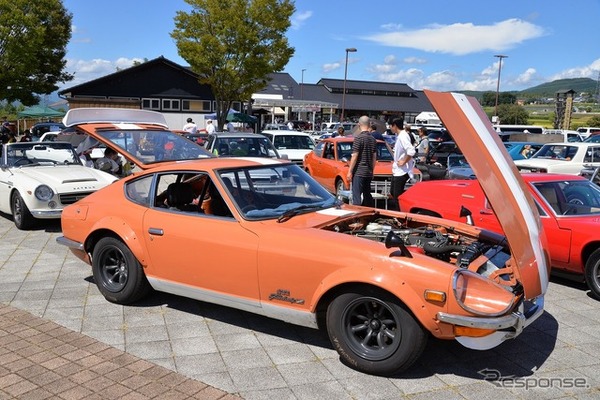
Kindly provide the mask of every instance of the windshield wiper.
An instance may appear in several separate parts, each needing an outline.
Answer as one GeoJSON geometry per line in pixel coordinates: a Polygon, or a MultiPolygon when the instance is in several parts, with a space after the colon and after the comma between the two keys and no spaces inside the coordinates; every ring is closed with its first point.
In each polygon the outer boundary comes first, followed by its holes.
{"type": "Polygon", "coordinates": [[[316,210],[323,208],[323,204],[306,204],[291,209],[285,212],[280,216],[278,217],[277,222],[281,223],[286,221],[299,214],[305,211],[316,210]]]}

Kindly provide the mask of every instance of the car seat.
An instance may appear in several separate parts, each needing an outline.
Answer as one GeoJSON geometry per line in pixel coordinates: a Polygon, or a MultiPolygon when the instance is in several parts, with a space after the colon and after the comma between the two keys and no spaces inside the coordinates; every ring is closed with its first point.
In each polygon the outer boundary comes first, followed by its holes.
{"type": "Polygon", "coordinates": [[[561,198],[557,195],[556,188],[551,185],[538,185],[537,188],[542,196],[545,198],[548,203],[553,209],[557,214],[562,215],[564,211],[564,202],[561,202],[561,198]]]}
{"type": "Polygon", "coordinates": [[[218,147],[218,155],[221,156],[229,155],[229,146],[225,143],[221,143],[218,147]]]}
{"type": "Polygon", "coordinates": [[[177,183],[171,183],[167,188],[167,204],[171,207],[175,208],[182,211],[198,211],[198,206],[191,204],[196,196],[190,184],[184,183],[177,183]]]}

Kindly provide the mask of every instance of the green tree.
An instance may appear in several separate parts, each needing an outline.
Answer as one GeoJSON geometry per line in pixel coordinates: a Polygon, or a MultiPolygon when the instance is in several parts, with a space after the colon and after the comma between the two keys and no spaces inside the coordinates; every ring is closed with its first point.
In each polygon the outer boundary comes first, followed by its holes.
{"type": "Polygon", "coordinates": [[[291,24],[290,19],[295,10],[295,6],[292,0],[184,0],[193,7],[190,13],[179,11],[175,18],[175,28],[171,35],[176,42],[179,55],[189,63],[192,70],[199,75],[199,82],[210,86],[216,99],[218,124],[222,129],[228,111],[234,101],[248,101],[252,94],[263,89],[268,81],[268,75],[282,70],[294,53],[294,49],[290,47],[285,35],[291,24]]]}
{"type": "Polygon", "coordinates": [[[32,105],[39,102],[38,94],[49,94],[58,89],[57,83],[71,80],[74,76],[64,71],[66,64],[66,47],[71,37],[71,26],[72,16],[64,7],[61,0],[0,0],[0,71],[0,98],[8,102],[19,101],[26,105],[32,105]]]}
{"type": "Polygon", "coordinates": [[[498,116],[501,124],[523,125],[528,124],[529,115],[525,108],[519,105],[515,104],[502,104],[498,106],[498,116]]]}
{"type": "Polygon", "coordinates": [[[587,120],[587,125],[585,126],[596,127],[600,127],[600,116],[595,116],[587,120]]]}

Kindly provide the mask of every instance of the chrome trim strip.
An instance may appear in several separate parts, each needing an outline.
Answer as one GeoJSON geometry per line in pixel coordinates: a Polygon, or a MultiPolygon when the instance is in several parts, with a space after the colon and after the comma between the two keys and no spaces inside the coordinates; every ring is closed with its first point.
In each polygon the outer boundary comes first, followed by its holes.
{"type": "Polygon", "coordinates": [[[30,211],[32,215],[36,218],[43,219],[60,218],[60,217],[62,213],[62,209],[58,210],[36,210],[30,211]]]}
{"type": "Polygon", "coordinates": [[[78,242],[64,237],[65,236],[61,236],[56,238],[57,243],[77,250],[84,251],[84,247],[83,243],[78,242]]]}
{"type": "Polygon", "coordinates": [[[165,292],[189,298],[225,306],[280,320],[293,324],[317,329],[318,326],[315,313],[280,306],[272,303],[268,303],[242,298],[178,283],[168,281],[148,276],[147,278],[152,288],[158,291],[165,292]]]}

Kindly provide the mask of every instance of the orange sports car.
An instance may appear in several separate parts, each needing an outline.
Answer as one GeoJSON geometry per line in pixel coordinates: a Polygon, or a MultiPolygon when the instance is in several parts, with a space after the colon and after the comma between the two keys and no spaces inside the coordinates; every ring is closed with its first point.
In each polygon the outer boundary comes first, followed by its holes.
{"type": "MultiPolygon", "coordinates": [[[[330,193],[334,193],[339,198],[347,197],[351,187],[351,182],[346,179],[353,146],[354,137],[350,136],[327,138],[320,141],[312,152],[305,155],[303,164],[304,168],[313,178],[327,189],[330,193]]],[[[377,141],[377,159],[374,171],[373,184],[373,190],[379,192],[386,191],[386,184],[388,193],[392,175],[393,151],[385,141],[377,141]]],[[[421,173],[416,167],[413,172],[414,176],[410,183],[421,181],[421,173]]]]}
{"type": "Polygon", "coordinates": [[[545,240],[538,225],[539,217],[519,175],[479,104],[461,94],[426,92],[446,127],[461,134],[456,138],[475,171],[486,171],[481,183],[505,228],[505,236],[462,223],[433,217],[343,204],[296,164],[281,160],[258,158],[200,158],[195,150],[177,142],[167,157],[138,157],[128,144],[143,136],[161,144],[169,133],[159,114],[140,110],[105,109],[94,114],[92,109],[70,109],[64,120],[127,157],[141,170],[65,208],[61,217],[63,235],[56,240],[70,248],[75,255],[91,265],[97,287],[108,301],[125,304],[137,301],[153,289],[236,308],[307,327],[325,329],[345,365],[370,374],[391,375],[408,368],[420,357],[429,336],[456,341],[471,349],[489,349],[517,336],[543,312],[543,301],[548,282],[548,267],[545,240]]]}

